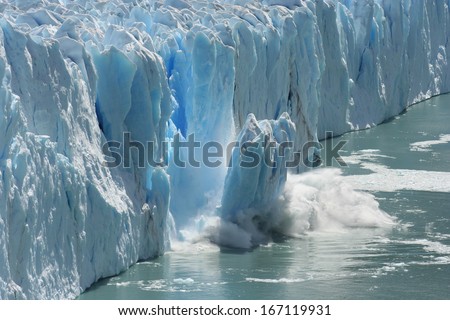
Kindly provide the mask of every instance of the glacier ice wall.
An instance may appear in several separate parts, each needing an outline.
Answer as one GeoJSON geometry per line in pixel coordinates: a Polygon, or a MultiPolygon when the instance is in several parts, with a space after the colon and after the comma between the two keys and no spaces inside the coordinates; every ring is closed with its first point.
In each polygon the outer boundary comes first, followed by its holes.
{"type": "Polygon", "coordinates": [[[290,131],[297,150],[306,142],[324,138],[327,130],[336,135],[373,126],[401,112],[406,106],[450,89],[448,56],[450,31],[449,2],[445,0],[410,1],[362,0],[262,0],[154,0],[71,1],[61,0],[0,0],[0,298],[73,298],[99,278],[116,274],[138,260],[161,254],[168,245],[167,226],[173,215],[178,224],[183,224],[222,193],[222,207],[226,215],[233,216],[238,210],[257,209],[269,191],[275,194],[282,188],[285,170],[277,171],[278,183],[272,185],[261,178],[256,185],[236,184],[232,176],[242,173],[224,168],[180,168],[171,164],[166,168],[140,165],[140,158],[132,152],[129,166],[113,168],[104,165],[103,143],[121,139],[126,131],[135,142],[155,143],[154,158],[162,157],[162,142],[178,133],[185,137],[193,133],[200,142],[215,141],[225,145],[233,141],[239,131],[260,119],[290,119],[296,130],[290,131]],[[245,188],[255,191],[251,198],[237,204],[242,198],[232,196],[245,188]]]}
{"type": "Polygon", "coordinates": [[[117,32],[115,45],[105,49],[101,46],[108,41],[107,32],[102,42],[85,44],[76,30],[76,23],[82,21],[74,17],[64,19],[42,8],[27,15],[17,15],[15,25],[5,18],[1,19],[0,48],[1,103],[1,110],[0,215],[1,253],[0,298],[62,298],[73,297],[100,278],[116,274],[138,260],[162,253],[166,245],[164,235],[169,203],[169,179],[163,169],[156,168],[149,178],[145,169],[137,168],[134,159],[129,169],[110,169],[103,165],[102,142],[119,137],[126,129],[136,141],[158,140],[165,136],[165,125],[171,113],[171,100],[164,67],[160,58],[126,33],[117,32]],[[44,27],[30,31],[31,19],[44,27]],[[152,180],[152,189],[146,188],[147,178],[152,180]],[[124,50],[121,44],[130,48],[134,50],[124,50]],[[25,25],[18,21],[29,21],[25,25]]]}

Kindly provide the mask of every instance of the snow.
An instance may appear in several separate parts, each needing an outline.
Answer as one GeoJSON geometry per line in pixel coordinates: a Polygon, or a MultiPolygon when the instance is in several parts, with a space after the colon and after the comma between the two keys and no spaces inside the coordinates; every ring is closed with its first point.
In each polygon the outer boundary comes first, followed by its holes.
{"type": "MultiPolygon", "coordinates": [[[[227,160],[219,168],[197,167],[178,168],[172,161],[165,167],[142,165],[134,149],[129,167],[104,167],[103,144],[111,140],[122,141],[124,132],[129,132],[133,142],[155,144],[153,159],[162,159],[164,140],[173,141],[177,133],[185,140],[192,133],[201,145],[214,140],[225,146],[233,142],[260,141],[265,135],[278,144],[289,138],[294,142],[293,150],[300,150],[304,143],[325,137],[328,130],[336,135],[373,126],[401,112],[408,105],[450,90],[449,66],[448,61],[450,22],[448,1],[267,0],[262,1],[242,0],[154,0],[71,1],[51,0],[0,0],[0,232],[0,298],[73,298],[100,278],[116,274],[139,260],[162,254],[169,246],[169,234],[173,229],[173,217],[180,228],[206,212],[214,217],[221,216],[231,225],[242,212],[258,212],[274,204],[283,193],[288,170],[281,166],[270,170],[261,166],[247,170],[238,167],[226,168],[227,160]]],[[[256,240],[243,234],[248,246],[256,240]]],[[[373,218],[378,209],[371,203],[373,218]]],[[[371,219],[363,224],[378,225],[371,219]]],[[[235,161],[240,155],[235,151],[232,156],[235,161]]],[[[351,216],[351,226],[359,218],[351,216]]]]}

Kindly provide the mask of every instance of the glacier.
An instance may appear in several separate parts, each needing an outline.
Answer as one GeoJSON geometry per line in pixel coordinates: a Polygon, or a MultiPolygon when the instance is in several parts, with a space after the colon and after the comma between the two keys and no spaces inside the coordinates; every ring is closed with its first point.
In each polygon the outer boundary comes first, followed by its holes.
{"type": "MultiPolygon", "coordinates": [[[[107,141],[120,141],[126,131],[134,142],[155,144],[152,157],[160,160],[164,155],[163,141],[172,141],[177,133],[186,139],[192,133],[199,142],[216,141],[225,146],[235,141],[260,141],[266,136],[277,144],[290,139],[296,151],[307,142],[327,138],[327,132],[337,135],[374,126],[402,112],[407,106],[450,90],[448,58],[450,27],[449,1],[445,0],[261,0],[119,0],[105,1],[83,0],[0,0],[0,245],[0,299],[47,299],[74,298],[98,279],[117,274],[139,260],[157,256],[169,248],[175,224],[181,227],[208,210],[226,219],[224,232],[238,228],[233,222],[250,229],[256,227],[247,220],[278,218],[266,209],[277,203],[286,185],[302,194],[296,204],[301,215],[305,213],[304,205],[317,206],[316,196],[341,198],[345,193],[335,195],[327,192],[323,182],[311,181],[311,174],[293,180],[305,187],[290,185],[285,167],[244,169],[237,167],[178,167],[170,161],[167,166],[141,165],[139,156],[134,152],[127,167],[107,167],[102,148],[107,141]]],[[[323,218],[354,226],[356,210],[344,221],[327,211],[323,218]]],[[[286,234],[296,233],[285,226],[295,224],[295,219],[275,223],[286,234]]],[[[373,217],[377,214],[374,199],[364,198],[371,205],[373,217]]],[[[374,218],[363,225],[377,225],[379,221],[374,218]]],[[[231,157],[237,160],[240,154],[234,150],[231,157]]],[[[244,235],[247,244],[256,240],[244,235]]],[[[383,215],[380,223],[390,223],[383,215]]],[[[296,229],[309,229],[308,224],[296,229]]]]}

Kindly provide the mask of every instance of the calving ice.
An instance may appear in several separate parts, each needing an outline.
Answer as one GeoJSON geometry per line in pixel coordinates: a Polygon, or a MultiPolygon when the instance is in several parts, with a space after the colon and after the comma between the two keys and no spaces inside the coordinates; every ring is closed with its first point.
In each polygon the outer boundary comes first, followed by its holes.
{"type": "MultiPolygon", "coordinates": [[[[165,157],[164,141],[185,140],[192,134],[201,145],[213,141],[224,147],[235,141],[250,145],[257,141],[277,146],[292,141],[288,152],[299,152],[307,142],[317,143],[329,130],[335,135],[376,125],[404,110],[405,106],[450,90],[448,59],[450,24],[448,1],[317,0],[311,1],[290,0],[126,1],[0,0],[0,133],[0,298],[74,298],[100,278],[117,274],[140,260],[163,254],[170,246],[170,237],[187,237],[183,230],[196,223],[198,231],[217,244],[247,248],[266,242],[272,230],[292,236],[327,224],[323,221],[332,221],[334,225],[379,227],[392,224],[392,219],[378,208],[374,199],[359,191],[352,194],[371,208],[363,219],[355,209],[345,218],[317,202],[316,193],[344,200],[343,193],[329,194],[322,177],[315,172],[288,178],[288,166],[227,167],[227,161],[213,169],[200,161],[198,166],[155,165],[148,161],[141,162],[135,151],[129,153],[128,166],[105,166],[104,145],[112,141],[120,141],[127,132],[131,141],[152,146],[151,157],[157,161],[165,157]]],[[[177,155],[181,161],[188,162],[190,154],[184,149],[177,155]]],[[[330,171],[327,176],[335,184],[341,183],[336,172],[330,171]]],[[[263,159],[266,149],[258,146],[253,152],[263,159]]],[[[242,155],[234,149],[230,157],[237,162],[242,155]]],[[[168,160],[175,158],[174,148],[168,147],[168,160]]],[[[270,153],[272,161],[282,156],[277,150],[270,153]]],[[[196,150],[190,155],[199,160],[201,151],[196,150]]],[[[314,147],[307,153],[318,154],[314,147]]]]}

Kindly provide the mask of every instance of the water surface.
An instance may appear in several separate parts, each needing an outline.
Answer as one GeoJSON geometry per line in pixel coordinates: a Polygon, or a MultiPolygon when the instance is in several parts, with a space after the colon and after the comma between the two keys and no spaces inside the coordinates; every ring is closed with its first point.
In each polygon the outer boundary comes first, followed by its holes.
{"type": "Polygon", "coordinates": [[[391,229],[363,228],[344,229],[334,232],[310,232],[297,239],[279,237],[269,244],[250,251],[243,251],[219,248],[209,244],[196,244],[189,247],[185,246],[156,259],[139,263],[117,277],[102,280],[82,295],[79,299],[450,299],[450,95],[437,97],[412,107],[405,113],[389,122],[372,129],[346,134],[338,139],[348,141],[342,154],[349,167],[341,169],[344,179],[358,189],[372,193],[379,203],[381,209],[397,219],[398,225],[391,229]]]}

